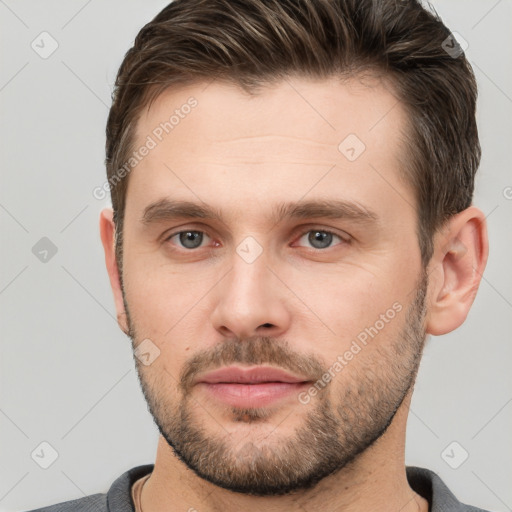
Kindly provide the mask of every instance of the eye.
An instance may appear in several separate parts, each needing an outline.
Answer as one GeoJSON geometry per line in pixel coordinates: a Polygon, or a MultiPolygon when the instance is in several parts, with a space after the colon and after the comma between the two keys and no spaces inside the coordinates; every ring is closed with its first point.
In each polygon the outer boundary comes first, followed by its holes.
{"type": "Polygon", "coordinates": [[[330,231],[318,229],[313,229],[315,230],[310,230],[303,233],[299,240],[299,242],[304,239],[313,246],[314,249],[325,249],[330,247],[335,237],[343,243],[349,243],[349,239],[345,239],[338,235],[330,231]]]}
{"type": "Polygon", "coordinates": [[[204,232],[195,230],[188,230],[175,233],[165,239],[170,242],[175,237],[179,242],[178,247],[182,246],[181,247],[185,249],[196,249],[200,247],[205,237],[210,238],[204,232]]]}
{"type": "MultiPolygon", "coordinates": [[[[327,230],[319,229],[304,231],[299,239],[299,244],[306,239],[313,249],[320,250],[328,248],[332,246],[334,240],[337,239],[342,243],[350,243],[349,239],[327,230]]],[[[205,239],[211,239],[205,232],[198,230],[185,230],[171,234],[164,240],[183,249],[191,250],[200,248],[205,239]],[[171,241],[176,238],[176,242],[171,241]]]]}

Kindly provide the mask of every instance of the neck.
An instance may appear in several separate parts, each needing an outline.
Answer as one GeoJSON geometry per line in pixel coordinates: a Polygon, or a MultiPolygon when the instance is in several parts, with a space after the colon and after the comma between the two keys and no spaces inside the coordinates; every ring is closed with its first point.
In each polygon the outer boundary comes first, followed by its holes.
{"type": "Polygon", "coordinates": [[[258,512],[262,510],[269,512],[303,512],[307,510],[338,510],[346,512],[360,512],[369,510],[411,512],[428,512],[429,506],[427,501],[411,489],[407,480],[404,457],[405,447],[405,428],[410,395],[402,404],[385,434],[347,466],[319,482],[314,488],[283,496],[262,497],[236,493],[219,487],[200,478],[180,461],[162,436],[159,440],[154,470],[144,487],[141,500],[143,512],[175,511],[232,512],[243,510],[247,512],[258,512]]]}

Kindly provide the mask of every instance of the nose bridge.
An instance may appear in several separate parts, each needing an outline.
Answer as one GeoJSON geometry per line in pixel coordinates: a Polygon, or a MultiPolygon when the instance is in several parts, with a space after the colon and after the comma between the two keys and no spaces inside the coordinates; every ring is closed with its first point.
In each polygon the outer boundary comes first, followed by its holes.
{"type": "Polygon", "coordinates": [[[222,282],[212,318],[215,328],[224,332],[228,331],[239,337],[246,337],[262,333],[260,328],[268,329],[272,328],[275,335],[278,331],[288,328],[289,314],[286,308],[285,298],[282,294],[284,290],[279,290],[278,282],[268,266],[269,260],[266,250],[252,237],[247,237],[236,247],[231,260],[231,270],[222,282]]]}
{"type": "Polygon", "coordinates": [[[239,314],[245,314],[256,313],[257,310],[264,311],[263,307],[271,292],[273,287],[270,281],[271,273],[267,266],[268,258],[264,252],[262,246],[259,250],[254,241],[246,240],[239,244],[232,259],[232,268],[225,292],[225,298],[232,308],[235,304],[239,314]]]}
{"type": "Polygon", "coordinates": [[[267,266],[267,255],[262,252],[257,255],[257,249],[250,243],[242,242],[237,248],[232,260],[232,269],[230,279],[230,291],[236,295],[239,300],[258,300],[258,296],[268,290],[269,283],[267,283],[271,274],[267,266]]]}
{"type": "MultiPolygon", "coordinates": [[[[240,300],[250,300],[250,295],[264,293],[263,286],[271,274],[268,268],[269,258],[269,252],[268,245],[263,236],[254,235],[245,235],[241,240],[234,248],[233,252],[230,256],[231,271],[228,280],[229,288],[226,292],[235,296],[240,300]]],[[[257,295],[252,299],[257,301],[257,295]]],[[[267,288],[272,284],[267,283],[267,288]]]]}

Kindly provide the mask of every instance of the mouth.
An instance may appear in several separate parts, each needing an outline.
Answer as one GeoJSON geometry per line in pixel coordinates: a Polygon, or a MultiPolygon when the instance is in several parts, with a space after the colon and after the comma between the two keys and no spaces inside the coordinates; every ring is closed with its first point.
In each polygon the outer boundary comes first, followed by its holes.
{"type": "Polygon", "coordinates": [[[237,367],[231,366],[203,374],[196,381],[199,388],[205,391],[210,397],[235,407],[263,407],[292,396],[299,392],[305,387],[311,384],[311,380],[306,377],[292,374],[278,368],[266,366],[248,367],[237,367]]]}

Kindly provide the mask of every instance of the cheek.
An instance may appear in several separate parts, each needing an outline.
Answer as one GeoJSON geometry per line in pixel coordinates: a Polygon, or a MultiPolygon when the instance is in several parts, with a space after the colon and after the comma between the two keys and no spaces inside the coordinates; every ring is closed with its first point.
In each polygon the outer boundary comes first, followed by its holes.
{"type": "Polygon", "coordinates": [[[124,286],[132,323],[136,326],[139,336],[162,338],[173,338],[177,332],[181,333],[184,329],[189,330],[192,324],[197,325],[197,313],[201,308],[201,303],[207,298],[208,290],[212,289],[219,278],[219,270],[209,266],[199,266],[194,264],[184,265],[173,265],[154,255],[132,253],[126,260],[124,266],[124,286]]]}
{"type": "Polygon", "coordinates": [[[303,324],[305,330],[299,335],[305,350],[319,350],[320,346],[313,341],[320,338],[323,353],[327,361],[335,360],[337,356],[350,349],[354,340],[358,340],[363,344],[374,339],[384,340],[393,337],[403,323],[403,318],[406,307],[412,296],[409,294],[414,285],[414,276],[402,276],[396,268],[377,268],[349,266],[321,274],[297,273],[292,278],[294,283],[293,290],[302,300],[307,307],[308,322],[303,324]]]}

